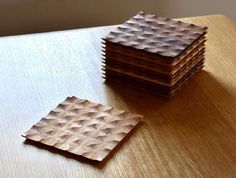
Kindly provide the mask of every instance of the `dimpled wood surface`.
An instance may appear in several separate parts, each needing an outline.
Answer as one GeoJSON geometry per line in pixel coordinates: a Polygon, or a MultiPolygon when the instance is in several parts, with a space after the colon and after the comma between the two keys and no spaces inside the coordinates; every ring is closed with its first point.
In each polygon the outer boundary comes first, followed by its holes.
{"type": "Polygon", "coordinates": [[[114,26],[38,34],[7,37],[0,38],[0,123],[0,177],[7,178],[62,178],[91,178],[102,177],[115,178],[190,177],[212,177],[216,178],[229,177],[235,177],[236,173],[236,91],[236,25],[224,15],[209,16],[180,19],[182,21],[204,26],[208,26],[206,61],[204,69],[177,95],[170,100],[163,99],[157,96],[116,85],[105,85],[101,76],[101,38],[116,28],[114,26]],[[115,152],[108,160],[97,164],[93,164],[80,158],[52,150],[38,145],[25,143],[21,134],[26,131],[51,109],[67,97],[72,95],[106,105],[144,115],[143,124],[115,152]]]}
{"type": "Polygon", "coordinates": [[[67,97],[65,101],[59,104],[54,110],[50,111],[48,115],[44,117],[29,130],[24,136],[24,137],[44,144],[50,146],[93,160],[102,161],[118,144],[138,123],[142,117],[141,115],[133,114],[123,110],[119,110],[112,107],[105,106],[97,103],[93,103],[87,100],[77,98],[75,96],[71,97],[67,97]]]}
{"type": "Polygon", "coordinates": [[[199,26],[192,24],[157,16],[158,15],[143,13],[145,12],[139,12],[139,13],[121,25],[116,28],[116,30],[110,32],[103,40],[119,44],[130,47],[136,49],[143,50],[152,53],[158,54],[164,57],[175,57],[185,50],[186,48],[201,36],[206,33],[207,27],[199,26]]]}

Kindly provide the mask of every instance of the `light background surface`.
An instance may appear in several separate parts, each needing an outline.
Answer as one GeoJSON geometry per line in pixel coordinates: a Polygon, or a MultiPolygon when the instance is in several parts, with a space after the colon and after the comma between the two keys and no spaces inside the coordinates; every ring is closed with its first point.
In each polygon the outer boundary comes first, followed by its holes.
{"type": "Polygon", "coordinates": [[[208,15],[213,14],[223,14],[229,17],[236,22],[236,13],[235,9],[236,5],[236,0],[224,0],[226,1],[218,0],[145,0],[101,0],[97,1],[93,0],[0,0],[0,22],[1,26],[0,31],[0,36],[7,35],[27,33],[40,32],[76,28],[97,26],[108,25],[121,23],[141,10],[148,13],[152,13],[172,18],[173,18],[208,15]]]}

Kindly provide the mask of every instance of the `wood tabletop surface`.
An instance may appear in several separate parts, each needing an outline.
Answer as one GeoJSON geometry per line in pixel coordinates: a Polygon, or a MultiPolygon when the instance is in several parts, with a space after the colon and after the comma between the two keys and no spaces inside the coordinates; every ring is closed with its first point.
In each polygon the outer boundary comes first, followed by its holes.
{"type": "Polygon", "coordinates": [[[206,64],[202,71],[172,99],[165,99],[134,88],[128,88],[124,85],[114,84],[105,84],[101,76],[101,38],[116,26],[110,26],[36,34],[5,37],[0,37],[0,177],[7,178],[15,177],[24,178],[62,178],[119,177],[123,178],[128,177],[134,178],[145,177],[236,177],[236,25],[227,17],[220,15],[186,18],[179,20],[209,27],[207,38],[206,64]],[[137,113],[144,115],[142,125],[109,156],[104,162],[96,163],[38,144],[26,141],[21,135],[37,122],[59,103],[67,97],[73,95],[84,99],[137,113]]]}

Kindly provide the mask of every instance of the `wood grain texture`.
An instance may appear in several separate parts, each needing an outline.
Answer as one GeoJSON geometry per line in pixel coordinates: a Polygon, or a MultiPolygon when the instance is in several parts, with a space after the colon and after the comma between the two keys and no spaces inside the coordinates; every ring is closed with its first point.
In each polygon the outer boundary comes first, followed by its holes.
{"type": "Polygon", "coordinates": [[[101,38],[115,27],[114,26],[28,35],[0,38],[0,99],[1,103],[0,112],[0,177],[45,177],[144,177],[235,177],[236,173],[236,58],[235,50],[236,46],[236,25],[226,17],[221,15],[187,18],[181,20],[209,27],[206,57],[206,66],[179,94],[170,100],[163,99],[145,92],[115,84],[111,85],[104,84],[101,75],[101,38]],[[110,159],[101,164],[93,164],[75,157],[30,143],[26,144],[20,135],[26,131],[44,115],[66,97],[71,95],[97,102],[144,115],[144,123],[128,140],[117,149],[110,159]]]}

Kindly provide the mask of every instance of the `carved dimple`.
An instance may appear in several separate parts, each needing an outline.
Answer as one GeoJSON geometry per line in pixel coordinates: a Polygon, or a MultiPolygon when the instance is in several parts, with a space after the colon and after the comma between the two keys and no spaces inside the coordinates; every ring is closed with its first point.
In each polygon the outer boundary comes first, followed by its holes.
{"type": "Polygon", "coordinates": [[[73,97],[67,97],[65,101],[66,102],[70,104],[71,103],[73,103],[78,100],[77,99],[75,96],[71,96],[73,97]]]}
{"type": "Polygon", "coordinates": [[[65,140],[69,139],[71,136],[72,135],[63,135],[59,137],[60,139],[65,140]]]}
{"type": "Polygon", "coordinates": [[[99,125],[100,124],[93,123],[95,124],[91,124],[86,127],[88,127],[93,129],[97,129],[99,125]]]}
{"type": "Polygon", "coordinates": [[[88,137],[89,136],[94,132],[91,131],[85,131],[81,133],[83,135],[88,137]]]}
{"type": "Polygon", "coordinates": [[[88,120],[84,119],[79,119],[81,120],[76,120],[75,123],[77,123],[79,125],[85,125],[86,122],[87,124],[88,120]]]}
{"type": "Polygon", "coordinates": [[[86,148],[94,150],[95,149],[98,147],[98,144],[93,143],[86,146],[88,147],[86,148]]]}
{"type": "Polygon", "coordinates": [[[110,124],[114,126],[115,126],[121,121],[119,120],[114,120],[108,123],[110,124]]]}
{"type": "Polygon", "coordinates": [[[100,117],[96,117],[96,121],[97,120],[101,122],[105,122],[105,116],[98,116],[100,117]]]}
{"type": "Polygon", "coordinates": [[[73,144],[80,144],[85,140],[83,139],[78,139],[74,141],[73,140],[73,144]]]}
{"type": "Polygon", "coordinates": [[[100,131],[104,132],[106,134],[111,134],[111,133],[113,129],[111,128],[105,128],[100,131]]]}
{"type": "Polygon", "coordinates": [[[73,126],[68,129],[73,132],[78,132],[76,131],[80,130],[80,127],[73,127],[73,126]]]}
{"type": "Polygon", "coordinates": [[[64,110],[69,106],[66,104],[60,104],[56,107],[63,110],[64,110]]]}
{"type": "Polygon", "coordinates": [[[51,111],[50,111],[48,115],[54,116],[55,117],[59,116],[61,113],[62,112],[58,112],[53,110],[51,111]]]}
{"type": "Polygon", "coordinates": [[[108,136],[104,135],[104,136],[101,135],[97,136],[96,135],[95,139],[102,141],[108,136]]]}

